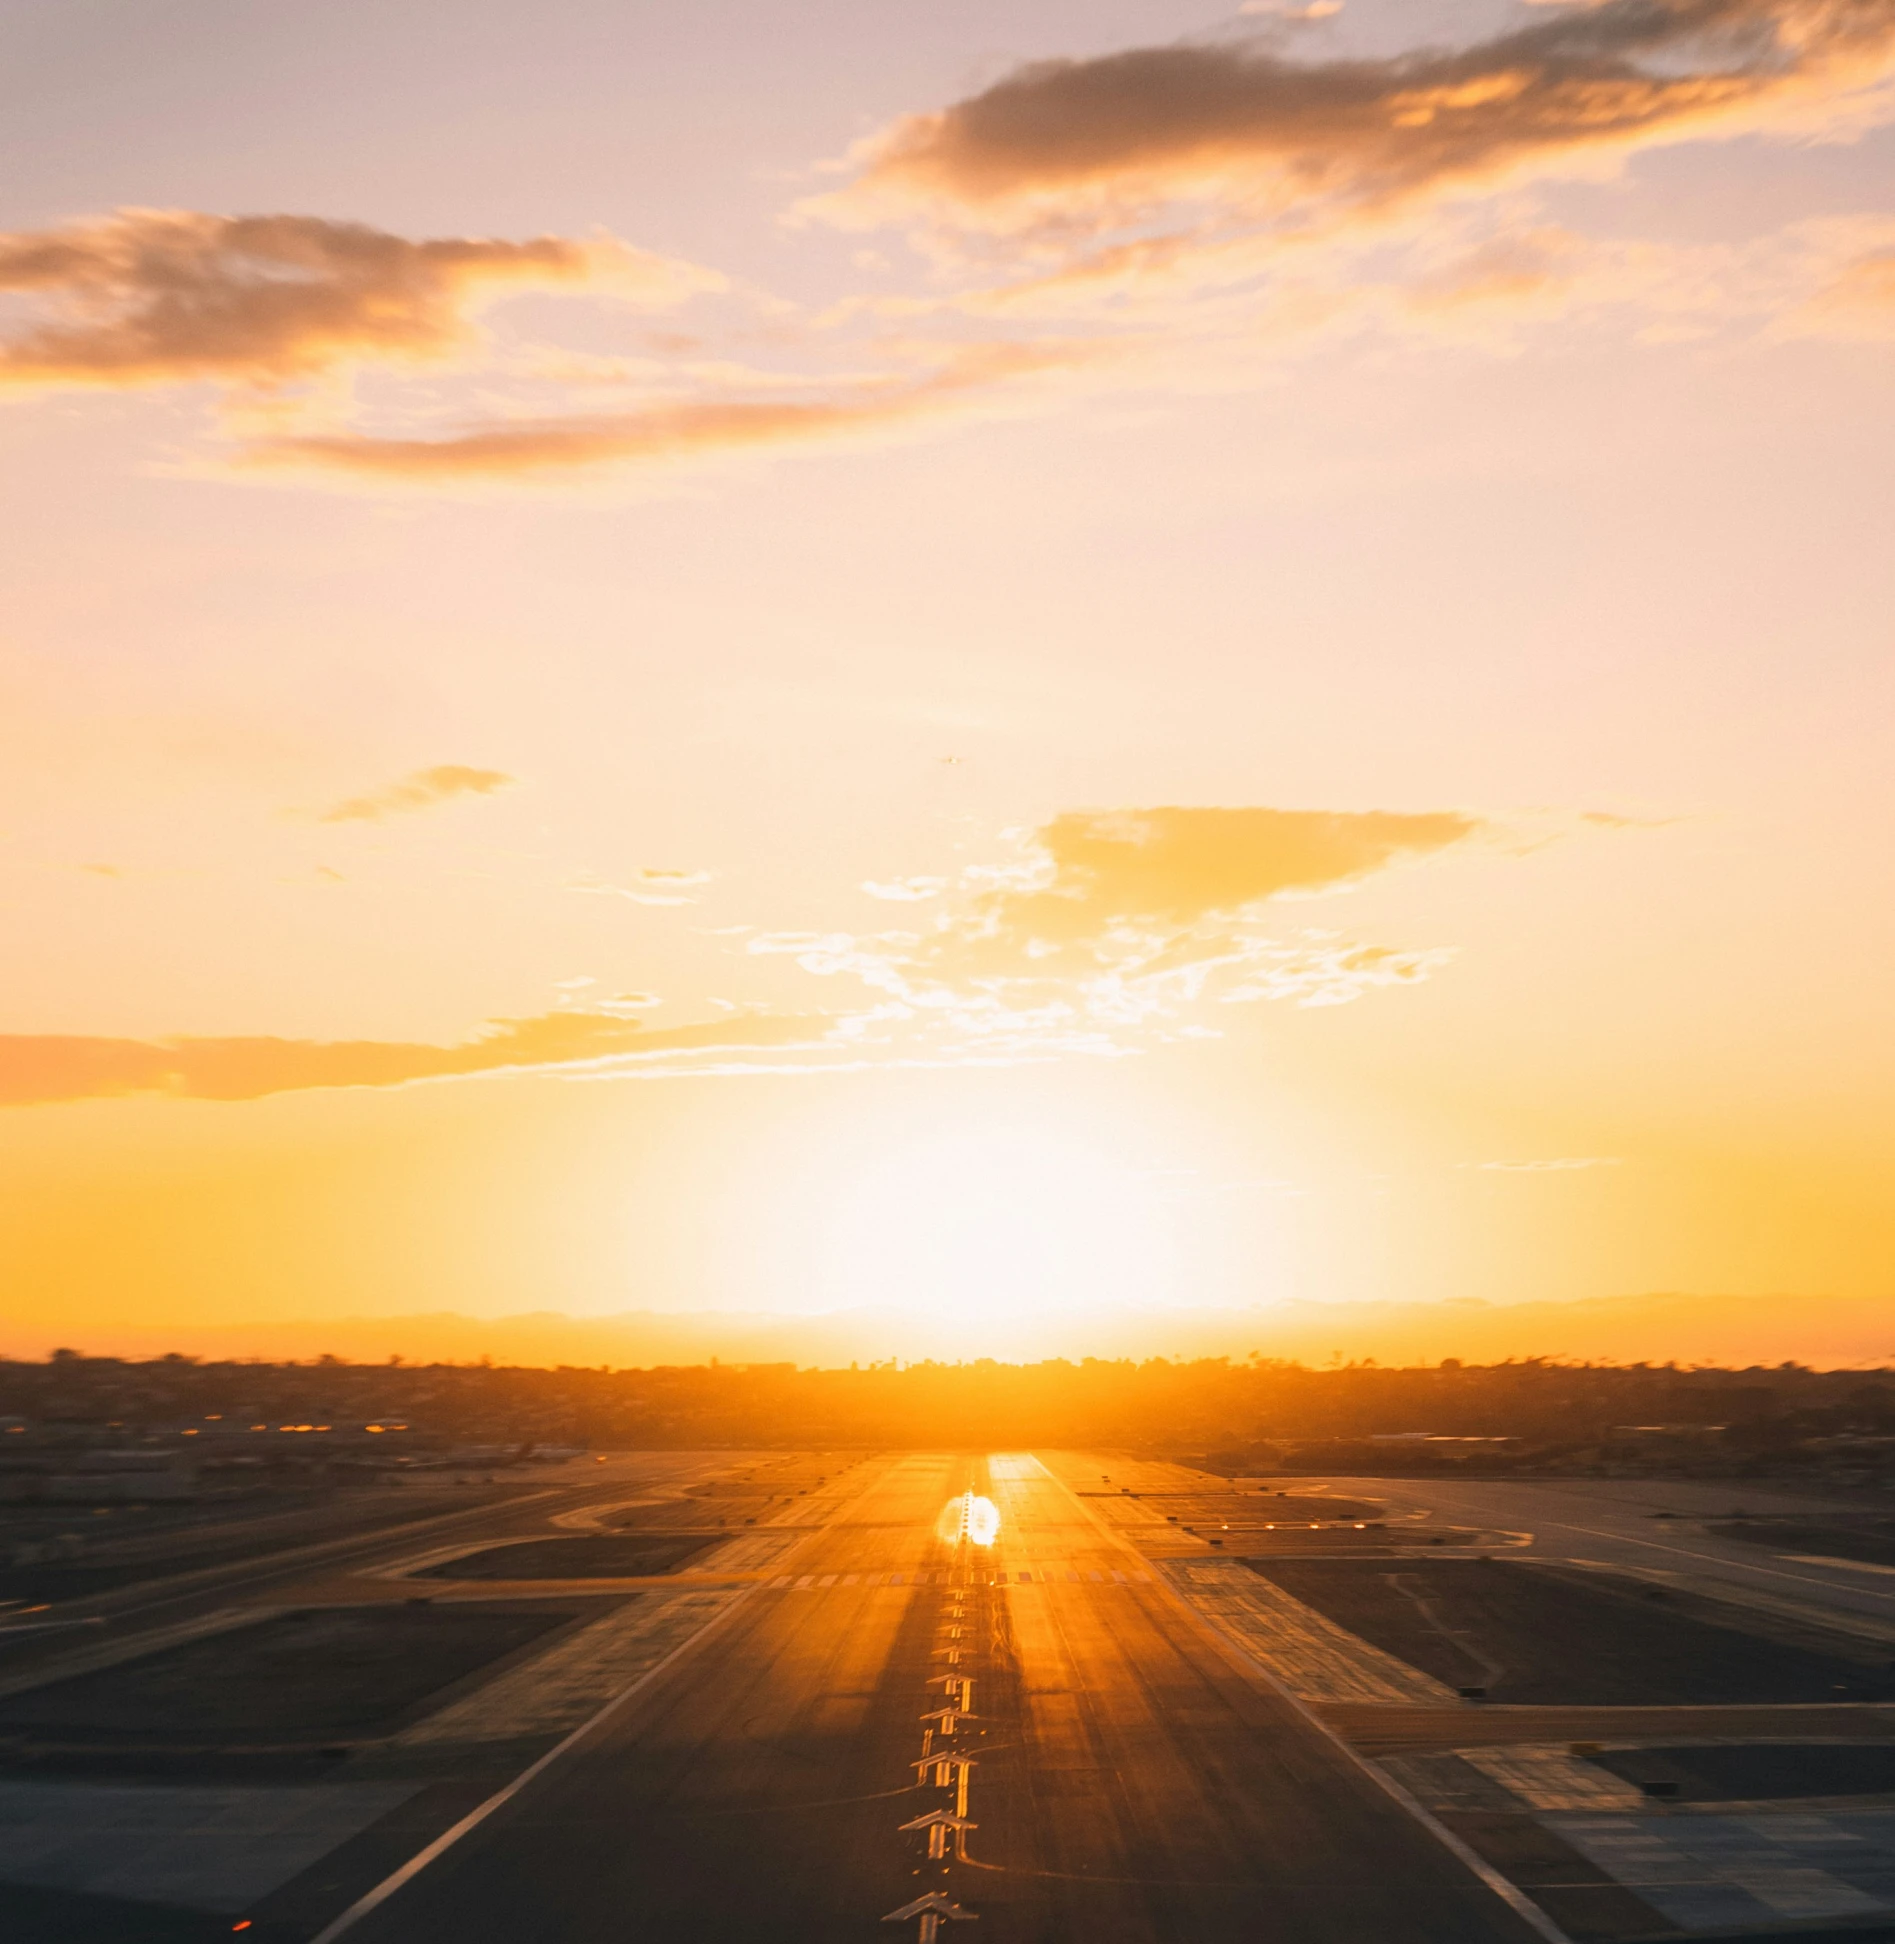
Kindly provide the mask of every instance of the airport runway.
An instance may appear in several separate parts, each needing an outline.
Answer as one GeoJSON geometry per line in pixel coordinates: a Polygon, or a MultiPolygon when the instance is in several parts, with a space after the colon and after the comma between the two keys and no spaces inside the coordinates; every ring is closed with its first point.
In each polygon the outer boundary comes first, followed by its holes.
{"type": "Polygon", "coordinates": [[[640,1941],[916,1939],[1087,1944],[1517,1944],[1535,1933],[1297,1711],[1238,1672],[1132,1551],[1094,1522],[1085,1501],[1030,1458],[907,1454],[868,1462],[825,1526],[647,1688],[345,1933],[349,1944],[601,1944],[640,1941]],[[1001,1536],[991,1549],[943,1541],[935,1523],[952,1498],[969,1489],[998,1503],[1001,1536]]]}
{"type": "Polygon", "coordinates": [[[1704,1531],[1699,1522],[1726,1520],[1738,1507],[1752,1516],[1818,1519],[1848,1507],[1834,1496],[1796,1492],[1776,1484],[1638,1479],[1565,1481],[1447,1481],[1340,1477],[1298,1485],[1385,1499],[1396,1509],[1425,1509],[1441,1521],[1530,1532],[1534,1539],[1526,1557],[1601,1565],[1660,1578],[1671,1576],[1714,1581],[1760,1596],[1895,1622],[1895,1569],[1760,1547],[1704,1531]]]}
{"type": "Polygon", "coordinates": [[[472,1543],[542,1532],[563,1514],[581,1513],[591,1505],[644,1492],[670,1493],[729,1468],[724,1454],[654,1452],[616,1455],[596,1470],[592,1465],[519,1481],[514,1491],[464,1507],[434,1494],[414,1506],[414,1517],[331,1534],[315,1541],[266,1544],[249,1556],[175,1574],[156,1573],[109,1591],[9,1614],[0,1624],[0,1690],[54,1675],[73,1656],[104,1652],[119,1658],[148,1638],[155,1644],[178,1627],[302,1590],[323,1578],[374,1570],[445,1542],[472,1543]]]}

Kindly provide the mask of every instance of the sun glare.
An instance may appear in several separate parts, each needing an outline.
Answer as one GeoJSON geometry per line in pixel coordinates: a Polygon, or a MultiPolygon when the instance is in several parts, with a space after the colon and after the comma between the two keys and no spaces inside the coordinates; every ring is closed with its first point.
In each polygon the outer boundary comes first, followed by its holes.
{"type": "Polygon", "coordinates": [[[980,1547],[990,1547],[996,1542],[1000,1527],[1000,1513],[993,1501],[970,1490],[947,1503],[936,1522],[937,1538],[948,1544],[970,1543],[980,1547]]]}
{"type": "Polygon", "coordinates": [[[1002,1132],[946,1135],[902,1149],[861,1171],[838,1197],[826,1242],[828,1297],[840,1305],[931,1311],[970,1325],[969,1355],[997,1353],[1007,1344],[1009,1326],[1056,1310],[1162,1300],[1170,1278],[1166,1222],[1149,1176],[1075,1142],[1041,1133],[1002,1132]]]}

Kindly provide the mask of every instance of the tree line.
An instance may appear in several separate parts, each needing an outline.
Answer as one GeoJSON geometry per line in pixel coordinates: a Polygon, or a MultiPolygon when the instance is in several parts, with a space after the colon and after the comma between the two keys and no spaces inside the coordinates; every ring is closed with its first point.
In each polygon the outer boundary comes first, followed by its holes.
{"type": "Polygon", "coordinates": [[[135,1361],[60,1350],[47,1360],[0,1360],[0,1419],[12,1420],[3,1449],[47,1440],[131,1443],[298,1424],[359,1431],[370,1422],[407,1425],[406,1443],[574,1444],[599,1449],[727,1446],[985,1448],[1043,1445],[1101,1446],[1190,1457],[1226,1470],[1557,1470],[1620,1466],[1712,1471],[1805,1464],[1880,1474],[1895,1453],[1895,1369],[1822,1371],[1794,1364],[1738,1369],[1527,1360],[1383,1368],[1369,1361],[1322,1369],[1266,1359],[915,1362],[832,1369],[716,1364],[645,1369],[389,1363],[204,1361],[178,1355],[135,1361]]]}

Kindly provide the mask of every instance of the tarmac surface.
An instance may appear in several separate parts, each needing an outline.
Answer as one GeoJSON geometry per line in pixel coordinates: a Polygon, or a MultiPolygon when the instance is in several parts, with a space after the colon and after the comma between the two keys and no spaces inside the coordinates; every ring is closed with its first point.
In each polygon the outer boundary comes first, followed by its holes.
{"type": "MultiPolygon", "coordinates": [[[[1684,1579],[1709,1582],[1739,1594],[1895,1624],[1895,1569],[1869,1562],[1822,1556],[1819,1545],[1787,1539],[1778,1550],[1720,1532],[1735,1512],[1792,1525],[1833,1521],[1838,1509],[1835,1498],[1772,1483],[1628,1480],[1496,1481],[1374,1480],[1373,1489],[1395,1520],[1405,1516],[1531,1533],[1531,1557],[1602,1567],[1664,1583],[1684,1579]]],[[[1328,1482],[1337,1492],[1359,1492],[1372,1481],[1349,1476],[1328,1482]]],[[[1297,1490],[1309,1490],[1314,1481],[1298,1481],[1297,1490]]]]}
{"type": "MultiPolygon", "coordinates": [[[[1717,1623],[1658,1584],[1518,1560],[1421,1557],[1412,1559],[1268,1559],[1248,1562],[1256,1572],[1353,1634],[1447,1685],[1502,1705],[1814,1704],[1895,1701],[1886,1651],[1863,1646],[1850,1656],[1717,1623]]],[[[1743,1609],[1707,1608],[1708,1612],[1741,1619],[1743,1609]]]]}
{"type": "Polygon", "coordinates": [[[508,1800],[369,1907],[322,1933],[355,1944],[601,1944],[605,1940],[932,1938],[947,1929],[987,1944],[1174,1944],[1516,1944],[1537,1931],[1308,1714],[1244,1670],[1151,1566],[1036,1458],[907,1454],[870,1460],[797,1508],[809,1531],[777,1572],[736,1595],[656,1678],[609,1712],[508,1800]],[[998,1505],[1000,1536],[990,1548],[936,1536],[942,1512],[968,1490],[998,1505]]]}
{"type": "Polygon", "coordinates": [[[9,1944],[340,1944],[590,1944],[597,1939],[884,1939],[1095,1940],[1645,1944],[1895,1939],[1895,1701],[1879,1700],[1895,1657],[1894,1573],[1873,1561],[1801,1554],[1813,1534],[1870,1531],[1875,1508],[1774,1487],[1646,1481],[1224,1480],[1176,1462],[1050,1450],[1034,1453],[697,1452],[612,1454],[462,1500],[431,1493],[404,1520],[347,1535],[281,1525],[275,1550],[65,1603],[12,1628],[0,1666],[0,1924],[9,1944]]]}
{"type": "Polygon", "coordinates": [[[315,1573],[349,1574],[414,1552],[422,1537],[460,1540],[450,1551],[471,1550],[474,1539],[540,1534],[569,1508],[586,1508],[617,1480],[636,1481],[640,1488],[676,1491],[728,1467],[728,1459],[708,1453],[639,1453],[610,1459],[601,1466],[578,1466],[511,1479],[508,1484],[416,1489],[411,1499],[398,1492],[353,1495],[348,1502],[323,1510],[321,1531],[312,1537],[294,1517],[234,1520],[232,1531],[250,1533],[236,1556],[204,1566],[188,1550],[180,1570],[171,1570],[162,1558],[146,1562],[137,1578],[101,1591],[77,1591],[50,1606],[18,1609],[0,1615],[0,1692],[36,1679],[40,1665],[69,1661],[75,1639],[95,1638],[108,1659],[118,1641],[144,1642],[160,1628],[188,1629],[231,1613],[233,1603],[266,1599],[281,1586],[306,1582],[315,1573]]]}

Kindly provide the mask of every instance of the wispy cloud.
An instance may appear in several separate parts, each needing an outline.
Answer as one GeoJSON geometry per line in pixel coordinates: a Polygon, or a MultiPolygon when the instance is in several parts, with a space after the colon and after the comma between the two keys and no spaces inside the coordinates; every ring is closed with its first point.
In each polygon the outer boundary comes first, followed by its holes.
{"type": "Polygon", "coordinates": [[[570,881],[567,888],[578,893],[618,897],[647,906],[680,906],[696,903],[694,892],[713,880],[710,872],[645,867],[636,872],[630,885],[607,882],[589,874],[570,881]]]}
{"type": "Polygon", "coordinates": [[[1600,810],[1580,812],[1577,820],[1580,824],[1603,830],[1650,830],[1666,828],[1681,821],[1677,816],[1640,816],[1600,810]]]}
{"type": "Polygon", "coordinates": [[[867,379],[813,386],[807,378],[782,382],[779,396],[698,395],[641,402],[625,410],[473,420],[415,437],[357,428],[266,435],[249,441],[234,463],[243,471],[335,475],[386,486],[502,483],[873,438],[994,408],[1027,380],[1073,368],[1100,354],[1094,348],[1049,340],[946,345],[918,376],[903,367],[867,379]]]}
{"type": "Polygon", "coordinates": [[[388,817],[423,810],[464,795],[485,796],[512,785],[516,779],[501,771],[446,763],[421,770],[385,788],[339,802],[320,814],[320,822],[380,821],[388,817]]]}
{"type": "MultiPolygon", "coordinates": [[[[26,1105],[139,1095],[231,1102],[308,1089],[392,1086],[505,1072],[663,1072],[708,1061],[718,1064],[744,1050],[821,1042],[825,1022],[746,1014],[660,1032],[647,1031],[634,1019],[602,1011],[557,1011],[526,1019],[498,1021],[483,1035],[459,1045],[372,1041],[325,1042],[271,1038],[181,1038],[157,1042],[72,1036],[0,1036],[0,1105],[26,1105]]],[[[626,1008],[644,1004],[648,995],[626,995],[626,1008]]]]}
{"type": "Polygon", "coordinates": [[[1236,9],[1238,15],[1271,17],[1291,22],[1311,22],[1331,18],[1343,11],[1344,0],[1308,0],[1308,4],[1296,5],[1293,0],[1245,0],[1236,9]]]}
{"type": "Polygon", "coordinates": [[[1447,956],[1439,949],[1408,951],[1351,941],[1326,928],[1283,925],[1279,901],[1338,891],[1405,858],[1421,858],[1464,842],[1483,828],[1481,820],[1458,812],[1396,813],[1167,806],[1155,809],[1065,813],[1021,837],[1009,863],[972,867],[942,893],[942,908],[926,930],[877,933],[764,932],[745,941],[749,955],[787,956],[811,974],[859,981],[876,1003],[848,1023],[855,1038],[990,1058],[1125,1052],[1154,1039],[1216,1033],[1208,1007],[1274,999],[1317,1007],[1348,1003],[1377,987],[1415,983],[1447,956]]]}
{"type": "Polygon", "coordinates": [[[1783,333],[1871,339],[1895,338],[1895,247],[1867,252],[1843,264],[1836,274],[1812,294],[1807,303],[1783,321],[1783,333]]]}
{"type": "Polygon", "coordinates": [[[362,224],[301,215],[225,216],[192,211],[131,209],[54,229],[0,234],[0,286],[27,306],[24,319],[0,334],[0,387],[145,386],[210,381],[245,386],[301,380],[350,363],[400,364],[454,358],[476,347],[473,317],[479,303],[507,291],[592,289],[666,302],[717,279],[607,238],[538,237],[524,241],[459,237],[412,240],[362,224]]]}
{"type": "MultiPolygon", "coordinates": [[[[66,1036],[0,1036],[0,1104],[31,1104],[144,1094],[231,1102],[310,1088],[383,1087],[512,1071],[606,1079],[695,1074],[839,1072],[879,1067],[1004,1064],[1077,1056],[1118,1057],[1171,1041],[1218,1036],[1229,1007],[1264,1001],[1331,1007],[1423,979],[1451,954],[1351,940],[1333,928],[1286,922],[1296,903],[1341,892],[1380,872],[1445,853],[1495,828],[1467,812],[1356,812],[1168,806],[1138,810],[1070,812],[1011,836],[1010,854],[949,876],[876,881],[929,921],[920,929],[867,933],[719,927],[737,961],[788,960],[808,976],[842,983],[840,1003],[756,1005],[707,997],[718,1018],[655,1032],[637,1020],[659,997],[637,989],[584,998],[600,980],[589,972],[555,981],[562,1005],[536,1017],[502,1020],[460,1044],[197,1037],[151,1040],[66,1036]]],[[[628,886],[586,881],[569,887],[654,903],[683,904],[710,873],[649,866],[628,886]]]]}

